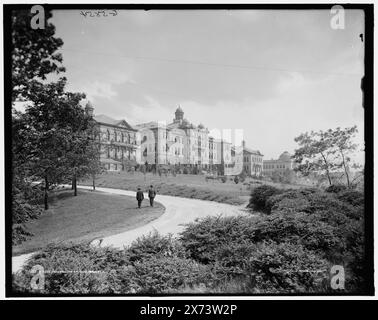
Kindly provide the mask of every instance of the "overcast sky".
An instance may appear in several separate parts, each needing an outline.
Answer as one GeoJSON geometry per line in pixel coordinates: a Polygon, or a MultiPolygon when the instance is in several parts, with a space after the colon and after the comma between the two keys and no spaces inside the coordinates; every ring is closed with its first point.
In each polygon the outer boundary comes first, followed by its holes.
{"type": "Polygon", "coordinates": [[[364,17],[362,11],[346,11],[345,29],[333,30],[330,26],[331,15],[329,11],[263,11],[241,10],[225,11],[221,10],[205,11],[130,11],[118,10],[117,16],[85,18],[77,11],[54,11],[52,22],[56,27],[56,35],[65,41],[62,51],[70,90],[85,93],[94,106],[96,114],[104,114],[119,119],[123,118],[133,125],[143,122],[173,120],[175,108],[180,104],[187,119],[195,124],[202,123],[210,129],[242,129],[248,147],[259,150],[265,155],[265,159],[276,158],[285,150],[292,153],[297,146],[293,138],[306,131],[357,125],[360,131],[360,141],[362,145],[363,121],[362,97],[360,86],[363,69],[363,44],[359,36],[364,30],[364,17]]]}

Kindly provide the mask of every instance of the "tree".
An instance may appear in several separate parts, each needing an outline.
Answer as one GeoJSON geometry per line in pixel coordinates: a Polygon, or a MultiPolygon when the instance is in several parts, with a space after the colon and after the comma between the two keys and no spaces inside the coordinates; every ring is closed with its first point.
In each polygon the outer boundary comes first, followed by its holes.
{"type": "Polygon", "coordinates": [[[49,10],[45,10],[45,28],[35,30],[30,27],[30,23],[32,16],[30,10],[13,10],[12,21],[12,42],[13,46],[12,55],[12,101],[21,100],[27,100],[29,93],[31,93],[31,87],[34,81],[46,80],[47,74],[65,72],[65,68],[61,65],[62,61],[62,54],[55,52],[63,45],[63,41],[59,38],[54,37],[55,33],[55,26],[48,21],[53,16],[49,10]]]}
{"type": "Polygon", "coordinates": [[[312,172],[325,172],[330,185],[332,185],[331,172],[335,165],[331,158],[333,155],[333,151],[331,148],[332,141],[327,133],[322,131],[317,132],[311,131],[312,132],[302,134],[294,139],[299,145],[299,148],[295,150],[294,159],[297,165],[295,170],[301,172],[304,176],[308,176],[312,172]]]}
{"type": "Polygon", "coordinates": [[[351,185],[349,169],[351,160],[350,154],[356,150],[357,144],[353,143],[353,139],[357,131],[357,127],[354,126],[343,130],[339,127],[333,130],[305,133],[294,139],[301,146],[295,152],[294,158],[297,165],[295,170],[299,171],[305,176],[312,172],[317,173],[325,173],[328,179],[329,185],[332,185],[331,171],[343,169],[346,177],[348,187],[351,185]]]}
{"type": "Polygon", "coordinates": [[[356,150],[358,145],[352,142],[352,140],[357,132],[357,126],[352,126],[354,127],[346,128],[343,130],[339,127],[334,130],[328,129],[327,133],[334,149],[339,159],[339,166],[343,168],[346,178],[348,187],[351,187],[351,182],[349,169],[349,165],[351,161],[350,154],[356,150]]]}

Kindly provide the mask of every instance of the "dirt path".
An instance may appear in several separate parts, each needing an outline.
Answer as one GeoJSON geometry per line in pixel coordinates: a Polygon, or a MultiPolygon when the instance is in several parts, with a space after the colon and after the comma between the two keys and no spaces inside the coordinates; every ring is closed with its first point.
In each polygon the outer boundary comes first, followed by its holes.
{"type": "MultiPolygon", "coordinates": [[[[220,215],[225,216],[229,216],[241,214],[245,214],[244,206],[234,206],[217,202],[192,199],[162,195],[157,195],[156,200],[165,206],[165,213],[157,219],[141,227],[101,239],[95,240],[91,243],[98,246],[112,246],[118,248],[122,248],[129,245],[140,236],[145,235],[156,230],[163,235],[171,233],[176,235],[183,230],[185,224],[193,221],[197,218],[220,215]]],[[[26,260],[33,255],[33,253],[17,256],[12,258],[12,271],[15,272],[21,269],[26,260]]],[[[96,190],[104,192],[135,197],[135,192],[118,189],[104,188],[96,188],[96,190]]],[[[87,189],[92,187],[80,186],[80,188],[87,189]]],[[[144,201],[148,201],[147,193],[144,201]]]]}

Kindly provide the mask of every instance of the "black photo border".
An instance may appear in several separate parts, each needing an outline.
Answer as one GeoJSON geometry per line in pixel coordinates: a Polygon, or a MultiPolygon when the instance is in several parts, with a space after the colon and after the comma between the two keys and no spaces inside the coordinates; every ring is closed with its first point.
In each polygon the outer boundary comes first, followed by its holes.
{"type": "MultiPolygon", "coordinates": [[[[374,222],[373,191],[374,185],[373,176],[373,141],[374,137],[373,110],[373,90],[374,50],[373,46],[374,38],[373,34],[374,12],[373,4],[349,4],[331,3],[329,4],[41,4],[46,9],[57,10],[61,9],[68,10],[89,10],[104,9],[127,10],[245,10],[249,9],[258,10],[330,10],[333,5],[340,5],[345,9],[356,9],[363,10],[365,14],[365,29],[364,40],[365,46],[364,77],[361,81],[361,88],[363,92],[365,152],[365,171],[364,175],[365,191],[365,262],[364,267],[366,278],[366,291],[361,296],[374,296],[374,255],[373,238],[374,222]]],[[[5,266],[6,276],[6,297],[78,297],[78,295],[67,294],[59,295],[49,295],[33,294],[23,295],[12,292],[12,216],[11,212],[12,194],[12,161],[11,144],[12,138],[11,95],[11,69],[12,63],[11,14],[12,10],[30,9],[34,4],[3,4],[3,14],[4,88],[4,149],[5,206],[5,248],[6,262],[5,266]]],[[[121,295],[121,297],[158,297],[180,297],[184,298],[190,296],[210,296],[207,294],[184,294],[130,295],[121,295]]],[[[323,296],[323,294],[280,294],[276,296],[323,296]]],[[[356,294],[335,292],[329,296],[353,296],[356,294]]],[[[233,296],[270,296],[275,297],[275,295],[269,294],[250,295],[244,294],[238,294],[233,296]]],[[[106,297],[110,295],[100,295],[91,294],[87,295],[80,295],[79,297],[106,297]]],[[[212,294],[211,296],[217,296],[221,299],[231,294],[212,294]]],[[[227,301],[231,303],[232,299],[227,301]]]]}

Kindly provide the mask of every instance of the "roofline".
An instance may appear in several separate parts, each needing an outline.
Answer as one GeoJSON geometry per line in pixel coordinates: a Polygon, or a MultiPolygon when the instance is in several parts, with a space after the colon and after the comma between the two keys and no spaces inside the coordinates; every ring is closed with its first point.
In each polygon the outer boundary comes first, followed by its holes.
{"type": "MultiPolygon", "coordinates": [[[[127,128],[116,125],[111,124],[103,122],[101,122],[96,120],[95,119],[96,123],[104,125],[113,127],[117,128],[124,129],[137,132],[138,130],[135,129],[130,126],[130,128],[127,128]]],[[[121,119],[120,121],[122,121],[121,119]]]]}

